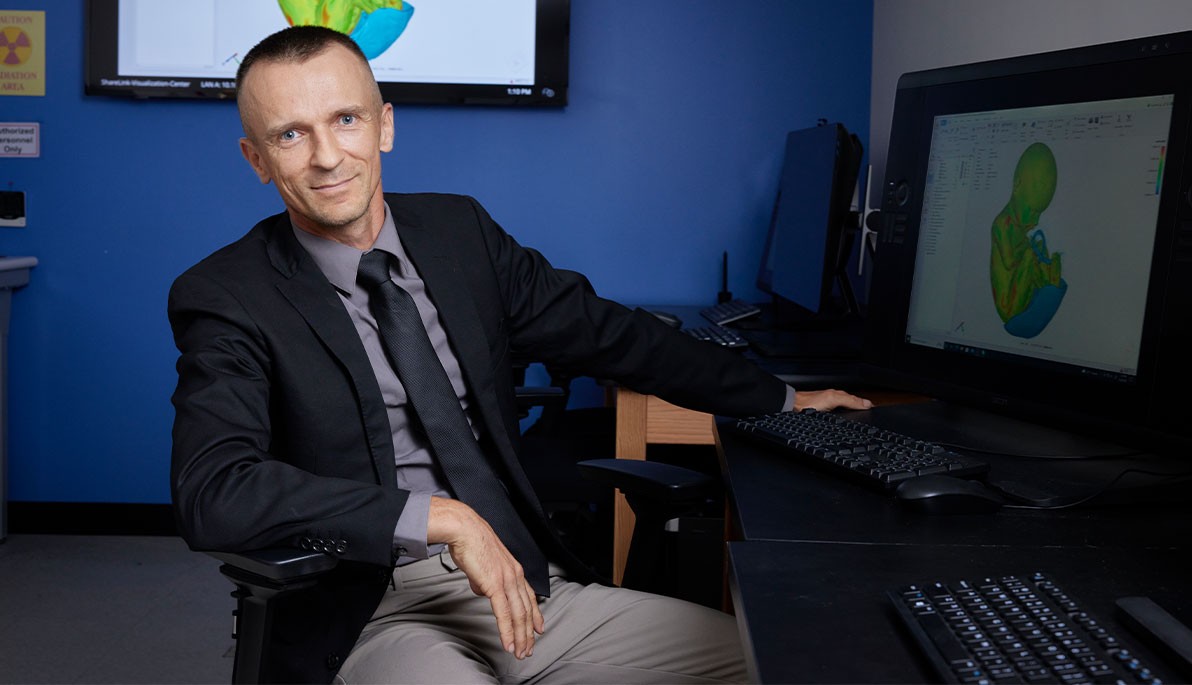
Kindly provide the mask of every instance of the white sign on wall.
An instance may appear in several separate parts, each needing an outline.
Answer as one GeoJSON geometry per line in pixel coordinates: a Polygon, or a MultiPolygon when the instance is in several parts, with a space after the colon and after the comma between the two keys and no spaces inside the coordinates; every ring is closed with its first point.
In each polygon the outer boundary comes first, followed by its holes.
{"type": "Polygon", "coordinates": [[[11,157],[36,158],[40,156],[40,123],[0,123],[0,157],[11,157]]]}

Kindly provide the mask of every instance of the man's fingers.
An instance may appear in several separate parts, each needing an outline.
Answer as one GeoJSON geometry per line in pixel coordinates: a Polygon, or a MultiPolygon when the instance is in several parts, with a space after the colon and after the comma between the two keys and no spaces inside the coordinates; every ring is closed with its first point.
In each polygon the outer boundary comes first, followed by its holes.
{"type": "Polygon", "coordinates": [[[538,603],[537,596],[533,589],[527,583],[526,588],[527,595],[533,611],[533,628],[535,632],[540,635],[544,633],[545,626],[544,619],[541,613],[538,603]]]}
{"type": "Polygon", "coordinates": [[[515,654],[516,647],[515,632],[511,609],[507,598],[502,594],[498,593],[489,597],[495,618],[501,643],[504,649],[511,654],[515,654]]]}
{"type": "Polygon", "coordinates": [[[525,654],[526,658],[533,655],[536,637],[544,632],[544,620],[539,609],[536,594],[526,581],[521,582],[523,596],[527,608],[526,619],[526,631],[528,648],[525,654]]]}
{"type": "Polygon", "coordinates": [[[795,410],[811,408],[823,411],[830,411],[837,408],[862,409],[870,409],[873,405],[869,400],[855,396],[847,392],[835,389],[800,392],[796,396],[795,410]]]}
{"type": "Polygon", "coordinates": [[[515,644],[514,656],[520,659],[525,657],[533,644],[533,628],[530,616],[530,610],[525,601],[525,582],[519,574],[509,580],[503,589],[508,599],[511,611],[515,644]]]}
{"type": "Polygon", "coordinates": [[[489,597],[497,623],[498,630],[503,648],[520,660],[532,654],[536,632],[541,632],[542,620],[536,603],[526,605],[527,597],[533,597],[532,592],[527,594],[528,585],[520,577],[503,588],[504,592],[496,592],[489,597]]]}
{"type": "Polygon", "coordinates": [[[852,409],[867,409],[872,408],[873,404],[870,400],[853,395],[842,391],[843,396],[839,401],[839,406],[852,409]]]}

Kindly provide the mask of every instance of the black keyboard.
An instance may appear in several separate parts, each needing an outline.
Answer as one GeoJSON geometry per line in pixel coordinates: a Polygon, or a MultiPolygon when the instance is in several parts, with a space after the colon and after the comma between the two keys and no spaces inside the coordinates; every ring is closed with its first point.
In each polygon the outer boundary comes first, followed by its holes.
{"type": "Polygon", "coordinates": [[[701,309],[700,313],[703,317],[715,325],[722,326],[729,323],[761,314],[761,309],[756,305],[739,300],[732,300],[701,309]]]}
{"type": "Polygon", "coordinates": [[[697,339],[716,344],[723,347],[734,349],[748,347],[748,341],[736,331],[720,326],[707,326],[682,329],[683,332],[697,339]]]}
{"type": "Polygon", "coordinates": [[[1043,572],[948,582],[929,582],[887,592],[898,613],[945,682],[954,683],[1159,683],[1157,676],[1119,643],[1115,636],[1051,578],[1043,572]]]}
{"type": "Polygon", "coordinates": [[[738,432],[769,444],[781,447],[838,473],[883,489],[892,489],[905,480],[919,475],[938,474],[960,477],[981,476],[989,470],[985,461],[948,450],[938,445],[848,419],[833,413],[805,410],[801,412],[785,412],[742,419],[730,425],[738,432]]]}

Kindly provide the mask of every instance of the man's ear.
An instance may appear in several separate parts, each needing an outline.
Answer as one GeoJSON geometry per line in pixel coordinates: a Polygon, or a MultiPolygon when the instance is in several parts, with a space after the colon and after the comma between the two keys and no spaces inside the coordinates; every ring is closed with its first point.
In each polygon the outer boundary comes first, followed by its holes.
{"type": "Polygon", "coordinates": [[[383,104],[382,110],[380,134],[380,151],[388,153],[392,150],[395,134],[394,113],[392,104],[387,102],[383,104]]]}
{"type": "Polygon", "coordinates": [[[262,184],[267,184],[271,182],[271,177],[262,163],[261,156],[253,142],[246,137],[242,137],[239,141],[240,149],[242,154],[256,173],[262,184]]]}

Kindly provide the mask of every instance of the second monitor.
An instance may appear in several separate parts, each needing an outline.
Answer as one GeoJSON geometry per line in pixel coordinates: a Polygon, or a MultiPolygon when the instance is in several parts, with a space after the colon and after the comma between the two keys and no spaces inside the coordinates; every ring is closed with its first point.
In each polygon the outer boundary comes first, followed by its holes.
{"type": "Polygon", "coordinates": [[[774,323],[778,328],[797,327],[803,323],[841,320],[857,314],[857,303],[845,272],[855,227],[849,225],[850,210],[863,150],[858,139],[838,123],[789,132],[787,136],[783,168],[757,281],[758,288],[773,297],[774,323]]]}

